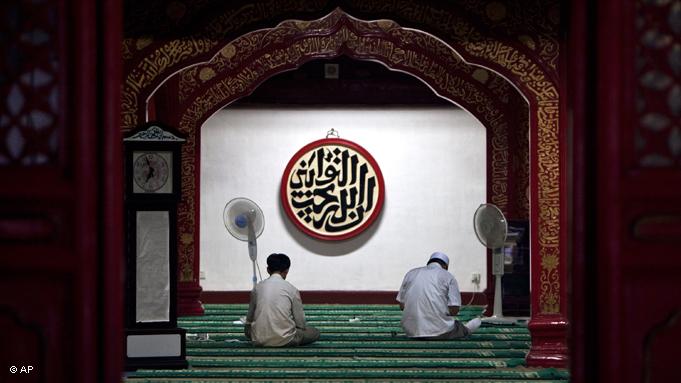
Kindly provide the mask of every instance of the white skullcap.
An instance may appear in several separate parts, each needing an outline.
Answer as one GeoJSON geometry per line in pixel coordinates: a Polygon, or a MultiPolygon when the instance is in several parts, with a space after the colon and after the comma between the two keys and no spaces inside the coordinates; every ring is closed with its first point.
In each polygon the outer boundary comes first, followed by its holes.
{"type": "Polygon", "coordinates": [[[449,265],[449,259],[447,255],[441,252],[436,252],[431,255],[429,260],[437,259],[442,261],[447,265],[449,265]]]}

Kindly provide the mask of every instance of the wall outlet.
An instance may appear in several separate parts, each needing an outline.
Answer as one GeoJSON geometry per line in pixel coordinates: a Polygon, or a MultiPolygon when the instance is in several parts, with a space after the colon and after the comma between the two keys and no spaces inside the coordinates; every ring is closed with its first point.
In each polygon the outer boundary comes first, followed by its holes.
{"type": "Polygon", "coordinates": [[[327,79],[339,79],[339,64],[335,63],[327,63],[325,64],[324,65],[324,78],[327,79]]]}
{"type": "Polygon", "coordinates": [[[479,290],[481,281],[481,274],[479,273],[473,273],[471,279],[471,283],[475,285],[477,290],[479,290]]]}
{"type": "Polygon", "coordinates": [[[206,271],[200,271],[200,280],[204,280],[206,279],[205,272],[206,271]]]}

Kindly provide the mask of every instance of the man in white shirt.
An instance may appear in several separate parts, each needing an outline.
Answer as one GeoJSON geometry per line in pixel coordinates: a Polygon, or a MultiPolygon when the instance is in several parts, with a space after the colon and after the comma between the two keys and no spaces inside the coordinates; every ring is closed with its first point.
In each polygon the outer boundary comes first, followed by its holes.
{"type": "Polygon", "coordinates": [[[459,311],[461,304],[461,299],[458,284],[453,275],[448,272],[449,257],[441,252],[435,252],[430,257],[426,266],[410,270],[405,276],[396,299],[399,303],[403,313],[401,323],[406,335],[413,338],[439,340],[444,339],[454,339],[468,336],[480,326],[481,322],[480,318],[475,318],[464,325],[453,318],[459,311]]]}
{"type": "Polygon", "coordinates": [[[245,333],[246,337],[252,341],[254,345],[269,347],[296,346],[311,343],[319,339],[320,333],[315,327],[307,326],[299,291],[290,283],[285,281],[290,267],[290,258],[284,254],[275,253],[270,255],[267,259],[269,278],[257,284],[252,291],[248,313],[246,318],[245,333]]]}

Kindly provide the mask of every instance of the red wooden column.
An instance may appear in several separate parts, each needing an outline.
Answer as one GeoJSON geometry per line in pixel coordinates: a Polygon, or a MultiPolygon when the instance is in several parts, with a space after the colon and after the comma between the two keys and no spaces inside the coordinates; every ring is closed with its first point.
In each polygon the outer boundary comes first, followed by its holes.
{"type": "Polygon", "coordinates": [[[570,372],[572,381],[577,383],[596,381],[595,374],[598,365],[595,348],[587,344],[587,339],[596,337],[597,330],[593,324],[595,317],[593,310],[597,301],[592,282],[589,278],[593,273],[595,262],[585,252],[587,241],[592,241],[595,234],[593,217],[596,209],[587,198],[587,187],[592,188],[594,183],[591,179],[593,166],[587,161],[586,151],[594,148],[589,139],[589,131],[586,125],[587,115],[593,112],[587,104],[593,101],[593,94],[587,91],[590,73],[588,69],[590,39],[588,25],[588,0],[572,1],[570,9],[570,26],[567,40],[561,50],[571,52],[564,60],[565,68],[561,76],[561,95],[566,101],[566,106],[571,119],[570,141],[572,145],[568,154],[570,161],[570,202],[571,222],[570,226],[571,258],[571,266],[570,271],[571,287],[569,302],[571,306],[569,339],[571,363],[570,372]]]}
{"type": "Polygon", "coordinates": [[[678,345],[681,340],[681,250],[681,143],[679,118],[681,114],[681,79],[678,59],[678,38],[679,2],[599,1],[593,29],[596,45],[591,62],[595,75],[595,118],[589,122],[598,150],[586,155],[597,164],[594,180],[596,187],[589,196],[597,204],[595,247],[586,249],[595,255],[597,270],[592,285],[597,286],[598,302],[591,309],[598,318],[596,340],[587,339],[587,344],[597,350],[598,369],[594,381],[643,382],[663,382],[680,381],[678,345]]]}
{"type": "MultiPolygon", "coordinates": [[[[536,112],[530,115],[530,212],[531,254],[530,259],[531,289],[531,319],[528,325],[532,340],[531,348],[526,359],[528,366],[539,367],[568,367],[569,355],[567,342],[568,322],[567,292],[568,288],[567,273],[568,262],[567,247],[567,205],[566,201],[567,187],[566,154],[565,113],[561,113],[561,118],[558,137],[559,145],[558,165],[560,174],[558,190],[540,190],[538,174],[539,154],[537,149],[539,137],[536,112]],[[539,204],[540,193],[554,193],[560,197],[559,205],[560,215],[557,244],[552,248],[546,237],[548,233],[542,232],[542,220],[549,219],[541,214],[551,215],[559,212],[540,211],[539,204]]],[[[530,104],[530,110],[536,110],[537,106],[530,104]]]]}

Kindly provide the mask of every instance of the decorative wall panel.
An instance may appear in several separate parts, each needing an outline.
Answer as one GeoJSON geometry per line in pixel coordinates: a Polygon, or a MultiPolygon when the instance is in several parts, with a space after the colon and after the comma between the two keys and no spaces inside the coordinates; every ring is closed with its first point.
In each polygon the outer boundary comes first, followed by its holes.
{"type": "Polygon", "coordinates": [[[48,1],[42,2],[11,1],[0,4],[0,43],[7,46],[2,51],[6,52],[0,60],[0,143],[0,166],[29,166],[54,164],[57,160],[58,150],[61,143],[59,124],[60,95],[58,78],[61,65],[58,49],[59,43],[57,3],[48,1]]]}
{"type": "Polygon", "coordinates": [[[636,24],[637,37],[636,46],[636,72],[637,76],[636,93],[636,106],[638,121],[635,137],[636,166],[650,168],[681,168],[681,5],[680,1],[637,1],[636,24]]]}

